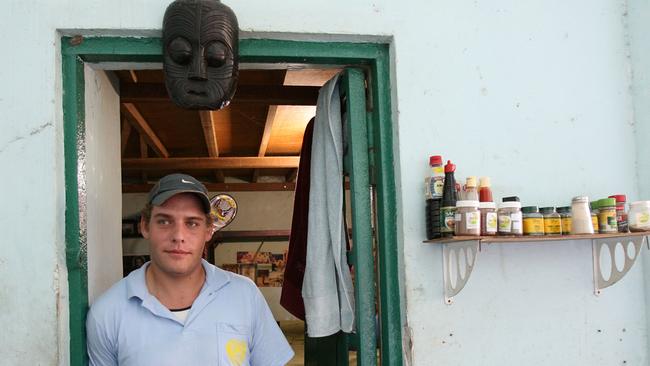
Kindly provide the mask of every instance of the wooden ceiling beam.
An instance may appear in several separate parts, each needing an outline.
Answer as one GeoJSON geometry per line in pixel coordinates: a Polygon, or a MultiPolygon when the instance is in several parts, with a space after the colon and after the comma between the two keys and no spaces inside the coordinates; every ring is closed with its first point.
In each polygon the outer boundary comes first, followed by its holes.
{"type": "MultiPolygon", "coordinates": [[[[258,152],[258,157],[265,157],[271,135],[272,129],[276,118],[278,106],[276,105],[270,105],[268,110],[263,133],[261,140],[260,145],[258,152]]],[[[259,178],[259,170],[255,169],[253,173],[252,182],[257,183],[259,178]]]]}
{"type": "Polygon", "coordinates": [[[155,151],[158,156],[165,158],[169,158],[169,153],[163,144],[134,104],[130,103],[121,103],[121,111],[144,138],[148,145],[155,151]]]}
{"type": "MultiPolygon", "coordinates": [[[[316,105],[318,94],[320,87],[308,86],[257,85],[238,85],[234,100],[238,103],[252,103],[278,105],[316,105]]],[[[123,103],[166,102],[171,102],[164,84],[152,83],[122,83],[120,86],[120,98],[123,103]]]]}
{"type": "MultiPolygon", "coordinates": [[[[204,183],[209,192],[225,192],[248,191],[295,191],[295,183],[204,183]]],[[[122,184],[122,193],[146,193],[150,191],[154,184],[122,184]]]]}
{"type": "Polygon", "coordinates": [[[226,169],[263,169],[286,168],[297,168],[299,165],[299,157],[295,156],[275,156],[273,157],[224,157],[212,158],[208,157],[188,158],[146,158],[148,159],[134,158],[122,159],[122,168],[126,170],[203,170],[226,169]]]}
{"type": "Polygon", "coordinates": [[[132,130],[131,125],[127,120],[128,119],[124,118],[122,120],[121,141],[121,156],[124,156],[129,138],[132,130]]]}
{"type": "MultiPolygon", "coordinates": [[[[216,130],[216,118],[215,114],[211,111],[207,110],[201,110],[199,114],[209,156],[215,158],[219,157],[219,150],[217,141],[216,130]]],[[[216,179],[218,183],[223,183],[225,179],[223,172],[224,171],[218,170],[215,173],[216,179]]]]}

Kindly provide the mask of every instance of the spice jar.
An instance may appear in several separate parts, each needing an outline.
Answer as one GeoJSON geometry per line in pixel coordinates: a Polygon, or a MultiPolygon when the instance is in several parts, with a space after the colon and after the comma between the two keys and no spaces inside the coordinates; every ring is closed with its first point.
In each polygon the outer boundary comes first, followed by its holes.
{"type": "Polygon", "coordinates": [[[598,233],[599,231],[599,223],[598,219],[599,209],[599,201],[595,201],[588,204],[590,205],[591,213],[592,226],[593,226],[594,233],[598,233]]]}
{"type": "Polygon", "coordinates": [[[539,211],[537,206],[526,206],[522,208],[523,218],[523,235],[539,236],[544,235],[544,217],[539,211]]]}
{"type": "Polygon", "coordinates": [[[496,204],[493,202],[480,202],[479,207],[481,215],[481,236],[491,236],[496,235],[498,226],[497,225],[497,219],[496,204]]]}
{"type": "Polygon", "coordinates": [[[545,235],[561,235],[561,216],[556,212],[555,207],[544,207],[539,209],[544,217],[544,229],[545,235]]]}
{"type": "Polygon", "coordinates": [[[625,210],[626,195],[621,194],[613,195],[608,197],[616,199],[616,210],[617,220],[618,232],[624,233],[628,233],[628,216],[625,210]]]}
{"type": "Polygon", "coordinates": [[[589,205],[589,200],[587,196],[577,196],[572,199],[571,209],[572,219],[571,230],[571,234],[593,234],[594,232],[589,205]]]}
{"type": "Polygon", "coordinates": [[[562,230],[562,235],[569,235],[571,232],[572,216],[571,211],[571,207],[567,206],[563,206],[565,207],[559,207],[558,206],[557,211],[560,215],[561,219],[562,230]]]}
{"type": "MultiPolygon", "coordinates": [[[[511,200],[510,201],[502,202],[497,212],[498,218],[498,231],[499,235],[508,235],[519,236],[523,235],[522,222],[521,203],[517,201],[511,200]]],[[[509,197],[506,199],[512,199],[517,197],[509,197]]]]}
{"type": "Polygon", "coordinates": [[[616,210],[616,200],[613,198],[600,199],[598,204],[599,208],[598,218],[599,226],[599,233],[618,233],[616,210]]]}
{"type": "Polygon", "coordinates": [[[454,234],[457,236],[480,236],[481,225],[480,220],[481,217],[479,209],[479,200],[460,200],[456,202],[454,234]]]}
{"type": "Polygon", "coordinates": [[[629,229],[633,232],[650,231],[650,201],[638,201],[630,203],[630,209],[628,217],[629,223],[629,229]]]}

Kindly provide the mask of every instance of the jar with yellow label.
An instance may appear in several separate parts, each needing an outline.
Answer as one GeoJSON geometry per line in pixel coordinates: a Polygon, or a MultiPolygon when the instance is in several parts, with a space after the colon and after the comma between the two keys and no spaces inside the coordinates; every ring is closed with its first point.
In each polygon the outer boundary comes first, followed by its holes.
{"type": "Polygon", "coordinates": [[[591,216],[592,223],[594,231],[594,233],[598,233],[599,231],[599,215],[598,217],[599,211],[599,201],[592,201],[594,202],[590,202],[591,216]]]}
{"type": "Polygon", "coordinates": [[[555,207],[544,207],[539,209],[544,218],[544,229],[545,235],[561,235],[562,229],[561,218],[560,214],[556,213],[555,207]]]}
{"type": "Polygon", "coordinates": [[[599,228],[599,233],[617,233],[618,231],[616,209],[616,200],[613,198],[607,198],[599,200],[599,212],[598,216],[599,228]]]}
{"type": "Polygon", "coordinates": [[[565,207],[558,207],[556,211],[560,214],[562,227],[562,235],[568,235],[571,233],[572,219],[571,207],[567,206],[563,206],[565,207]]]}
{"type": "Polygon", "coordinates": [[[637,201],[630,204],[630,209],[628,217],[630,231],[635,232],[650,231],[650,201],[637,201]]]}
{"type": "Polygon", "coordinates": [[[539,236],[544,235],[544,217],[539,211],[537,206],[526,206],[522,207],[523,221],[523,234],[532,236],[539,235],[539,236]]]}

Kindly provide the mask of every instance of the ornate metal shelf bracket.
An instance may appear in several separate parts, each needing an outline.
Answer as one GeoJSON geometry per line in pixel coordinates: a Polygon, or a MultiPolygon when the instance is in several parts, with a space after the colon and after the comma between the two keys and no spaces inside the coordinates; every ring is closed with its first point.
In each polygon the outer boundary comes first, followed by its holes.
{"type": "Polygon", "coordinates": [[[451,305],[455,296],[463,289],[469,278],[473,270],[478,254],[480,243],[480,239],[459,242],[443,244],[443,275],[445,303],[451,305]]]}
{"type": "MultiPolygon", "coordinates": [[[[623,278],[633,266],[640,253],[644,241],[648,242],[648,236],[632,236],[628,237],[620,237],[592,239],[593,275],[594,273],[594,291],[595,295],[600,295],[604,289],[613,285],[623,278]],[[619,245],[623,252],[624,262],[620,270],[616,263],[616,249],[619,245]],[[603,250],[607,250],[608,258],[604,263],[600,263],[603,250]],[[606,273],[603,272],[603,267],[611,269],[606,273]],[[607,263],[608,265],[600,266],[607,263]]],[[[619,261],[621,260],[619,255],[619,261]]]]}

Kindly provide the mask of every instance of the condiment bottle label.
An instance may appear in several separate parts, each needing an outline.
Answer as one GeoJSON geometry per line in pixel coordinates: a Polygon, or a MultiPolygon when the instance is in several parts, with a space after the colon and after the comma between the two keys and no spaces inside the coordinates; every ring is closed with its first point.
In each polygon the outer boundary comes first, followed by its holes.
{"type": "Polygon", "coordinates": [[[486,232],[491,233],[496,233],[497,231],[497,214],[493,212],[488,212],[486,215],[486,221],[485,226],[486,232]]]}
{"type": "Polygon", "coordinates": [[[546,218],[542,221],[544,221],[544,231],[546,235],[557,235],[561,234],[561,230],[562,226],[561,223],[561,219],[557,218],[546,218]]]}
{"type": "Polygon", "coordinates": [[[592,215],[592,224],[594,231],[594,232],[598,232],[599,228],[599,221],[597,215],[592,215]]]}
{"type": "Polygon", "coordinates": [[[498,216],[498,231],[502,233],[510,233],[511,231],[512,223],[510,215],[502,215],[498,216]]]}
{"type": "Polygon", "coordinates": [[[571,229],[572,219],[571,217],[566,217],[561,219],[562,230],[562,234],[569,234],[571,233],[571,229]]]}
{"type": "Polygon", "coordinates": [[[512,222],[512,231],[516,233],[518,232],[521,233],[522,231],[522,213],[520,212],[514,212],[516,213],[511,213],[510,217],[512,222]]]}
{"type": "Polygon", "coordinates": [[[466,226],[468,230],[474,230],[479,229],[480,231],[480,213],[478,212],[469,212],[467,213],[466,214],[466,226]]]}
{"type": "Polygon", "coordinates": [[[440,167],[434,167],[432,168],[434,176],[431,179],[431,185],[432,187],[431,192],[434,198],[442,198],[443,194],[444,182],[444,169],[441,165],[440,167]]]}
{"type": "Polygon", "coordinates": [[[440,211],[441,211],[441,233],[453,233],[455,226],[455,214],[456,208],[453,206],[449,207],[442,207],[440,211]]]}
{"type": "Polygon", "coordinates": [[[636,225],[634,226],[646,226],[650,224],[650,213],[646,212],[642,212],[640,213],[636,213],[636,217],[635,219],[636,225]]]}
{"type": "Polygon", "coordinates": [[[536,234],[539,235],[544,235],[544,218],[536,218],[523,218],[523,231],[524,235],[532,235],[536,234]]]}
{"type": "Polygon", "coordinates": [[[614,233],[618,232],[618,228],[617,224],[616,213],[607,211],[601,211],[598,218],[599,226],[599,233],[614,233]]]}

